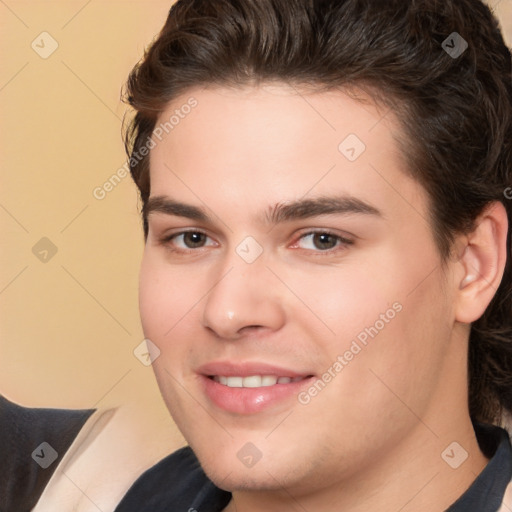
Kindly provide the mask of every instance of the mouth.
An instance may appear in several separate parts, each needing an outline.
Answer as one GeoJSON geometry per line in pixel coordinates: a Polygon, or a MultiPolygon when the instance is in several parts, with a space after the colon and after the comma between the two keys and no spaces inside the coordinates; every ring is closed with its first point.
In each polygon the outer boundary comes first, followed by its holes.
{"type": "Polygon", "coordinates": [[[215,362],[205,365],[197,370],[205,397],[214,407],[233,414],[243,415],[254,414],[279,406],[287,406],[287,400],[292,408],[297,402],[297,396],[304,387],[309,386],[315,377],[312,373],[297,371],[263,363],[250,363],[215,362]]]}

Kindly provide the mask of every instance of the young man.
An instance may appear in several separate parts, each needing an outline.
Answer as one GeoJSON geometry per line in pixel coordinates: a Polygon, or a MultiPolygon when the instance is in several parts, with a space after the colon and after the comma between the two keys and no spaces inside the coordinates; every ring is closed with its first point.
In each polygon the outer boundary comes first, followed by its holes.
{"type": "Polygon", "coordinates": [[[163,400],[189,444],[144,474],[119,504],[117,511],[323,511],[510,511],[512,502],[505,490],[512,477],[512,453],[504,422],[512,407],[512,309],[509,222],[512,209],[506,192],[512,181],[512,110],[511,55],[488,8],[478,0],[385,0],[180,0],[175,4],[161,33],[129,78],[127,96],[137,113],[127,137],[132,175],[140,191],[146,243],[140,278],[140,312],[163,400]]]}

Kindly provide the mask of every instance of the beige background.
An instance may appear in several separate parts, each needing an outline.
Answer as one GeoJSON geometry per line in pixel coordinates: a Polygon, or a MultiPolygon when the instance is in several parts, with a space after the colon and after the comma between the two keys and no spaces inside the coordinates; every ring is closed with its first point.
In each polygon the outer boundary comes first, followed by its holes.
{"type": "MultiPolygon", "coordinates": [[[[171,2],[156,0],[133,1],[95,0],[28,1],[0,0],[0,24],[1,66],[0,70],[1,160],[0,220],[1,235],[0,272],[0,392],[12,400],[27,406],[66,407],[107,407],[121,403],[136,403],[146,413],[140,418],[148,432],[153,432],[163,451],[179,439],[163,405],[150,368],[142,365],[132,352],[143,339],[137,305],[138,269],[143,246],[135,187],[128,176],[101,201],[92,194],[125,163],[120,129],[125,107],[120,101],[120,89],[129,71],[164,22],[171,2]],[[57,247],[57,253],[43,263],[31,250],[45,236],[57,247]],[[59,46],[46,60],[38,54],[51,49],[52,40],[41,32],[48,32],[59,46]]],[[[494,0],[495,5],[512,45],[512,0],[494,0]]]]}
{"type": "Polygon", "coordinates": [[[128,176],[101,201],[92,194],[126,163],[120,131],[125,107],[120,101],[120,90],[130,70],[165,21],[171,1],[115,1],[95,0],[27,1],[0,1],[0,110],[1,121],[0,235],[0,393],[25,406],[100,408],[129,404],[148,437],[147,448],[153,461],[181,441],[162,401],[150,367],[143,366],[132,352],[143,339],[137,304],[138,272],[143,246],[136,190],[128,176]],[[57,247],[57,253],[45,263],[36,258],[31,249],[45,236],[57,247]],[[52,40],[41,32],[48,32],[59,47],[45,60],[31,46],[42,52],[51,49],[52,40]]]}

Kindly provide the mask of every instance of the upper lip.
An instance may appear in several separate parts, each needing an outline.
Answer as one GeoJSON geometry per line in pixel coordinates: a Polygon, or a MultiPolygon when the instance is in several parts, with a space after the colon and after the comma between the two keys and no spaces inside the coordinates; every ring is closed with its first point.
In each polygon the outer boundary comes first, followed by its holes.
{"type": "Polygon", "coordinates": [[[265,376],[270,375],[278,377],[288,377],[292,378],[301,377],[307,377],[313,374],[299,371],[261,362],[241,362],[217,361],[211,362],[201,366],[197,369],[198,373],[208,376],[240,376],[245,377],[257,375],[265,376]]]}

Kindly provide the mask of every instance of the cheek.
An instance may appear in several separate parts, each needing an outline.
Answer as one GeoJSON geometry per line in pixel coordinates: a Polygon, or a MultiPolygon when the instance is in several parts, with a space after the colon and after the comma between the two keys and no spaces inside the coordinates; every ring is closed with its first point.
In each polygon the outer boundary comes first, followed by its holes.
{"type": "Polygon", "coordinates": [[[310,339],[322,340],[322,348],[330,358],[334,358],[348,348],[353,340],[359,335],[364,338],[366,329],[376,325],[382,329],[381,315],[387,315],[394,318],[396,312],[393,308],[393,304],[400,301],[401,293],[388,278],[384,279],[382,273],[373,274],[369,269],[371,265],[362,264],[357,266],[335,267],[292,275],[291,272],[287,280],[299,299],[289,302],[295,305],[290,315],[294,322],[299,322],[303,331],[310,333],[310,339]]]}
{"type": "Polygon", "coordinates": [[[162,293],[165,287],[163,286],[160,269],[158,263],[154,262],[146,251],[143,258],[140,270],[139,279],[139,308],[142,325],[145,336],[153,341],[158,340],[164,331],[165,327],[163,324],[164,312],[166,310],[172,311],[172,304],[171,295],[162,293]]]}
{"type": "Polygon", "coordinates": [[[171,267],[160,257],[147,250],[144,255],[141,266],[139,281],[139,307],[142,325],[145,336],[155,342],[162,351],[168,344],[163,342],[171,339],[177,328],[181,326],[186,317],[195,313],[194,305],[198,302],[201,296],[197,279],[190,279],[178,268],[171,267]]]}
{"type": "MultiPolygon", "coordinates": [[[[446,355],[450,345],[451,327],[451,312],[450,299],[442,292],[443,282],[439,269],[431,274],[432,270],[429,266],[429,270],[415,271],[411,269],[389,288],[388,296],[399,308],[388,322],[375,323],[377,317],[369,320],[361,332],[368,335],[366,342],[358,356],[358,363],[347,372],[355,389],[365,390],[366,402],[376,408],[387,401],[390,415],[407,415],[407,411],[402,404],[408,404],[418,415],[426,410],[438,384],[446,355]]],[[[379,314],[385,311],[374,311],[379,314]]]]}

